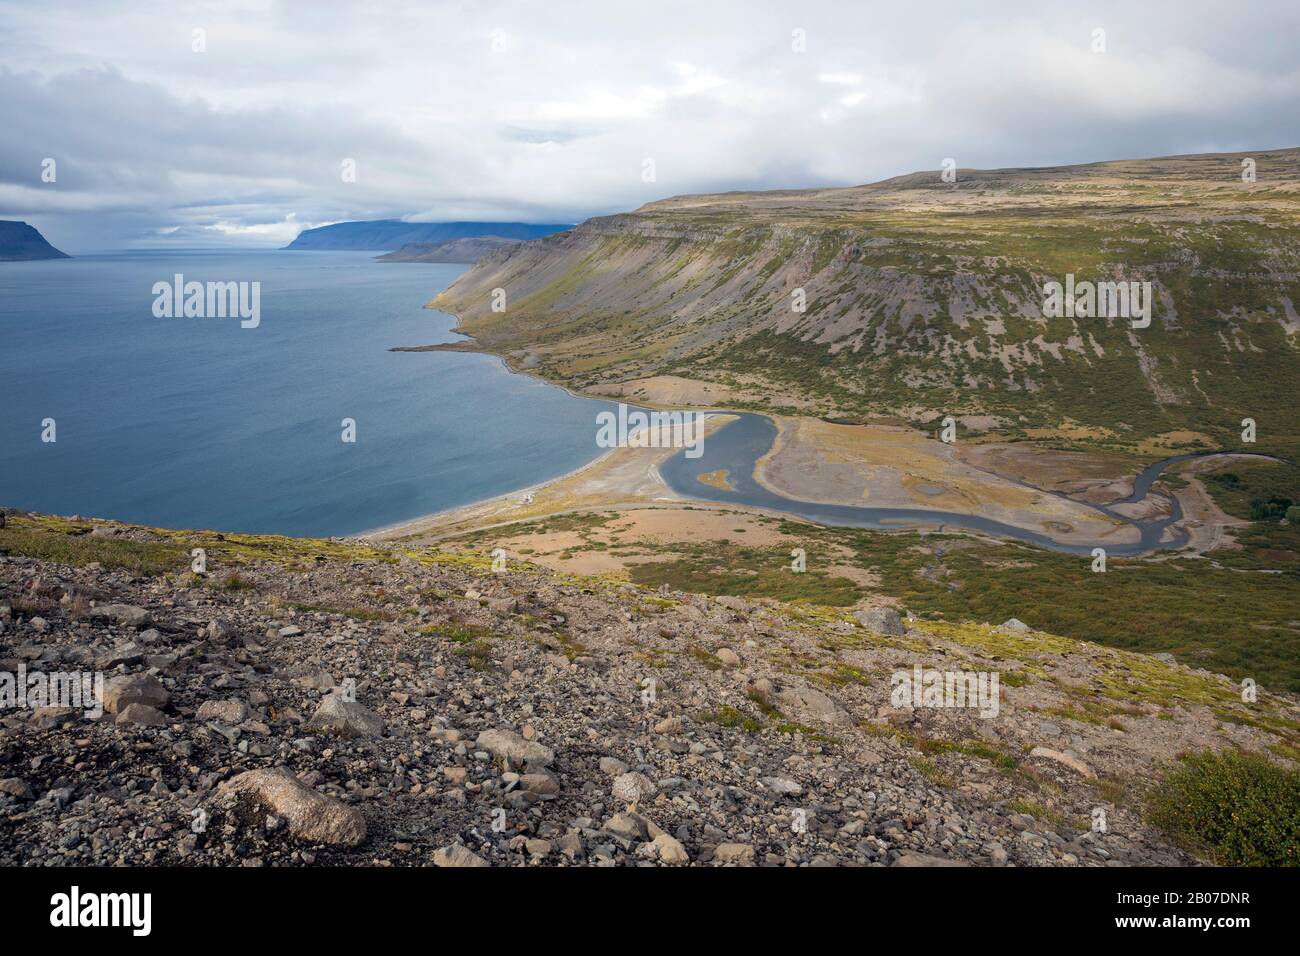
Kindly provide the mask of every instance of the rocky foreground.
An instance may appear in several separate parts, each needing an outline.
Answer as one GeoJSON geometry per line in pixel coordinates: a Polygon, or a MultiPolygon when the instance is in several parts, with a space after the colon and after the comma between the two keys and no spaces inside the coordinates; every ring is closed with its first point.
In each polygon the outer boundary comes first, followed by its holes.
{"type": "MultiPolygon", "coordinates": [[[[1266,694],[1249,706],[1228,679],[1147,657],[1043,635],[1015,622],[1005,627],[908,621],[889,608],[825,609],[647,590],[614,581],[565,577],[511,561],[497,574],[486,558],[408,549],[208,535],[209,571],[158,574],[0,553],[0,671],[103,671],[105,714],[48,706],[0,710],[0,865],[322,865],[1178,865],[1196,862],[1140,820],[1140,789],[1178,752],[1230,745],[1257,751],[1281,740],[1270,722],[1296,717],[1295,701],[1266,694]],[[916,667],[1001,673],[999,715],[984,719],[971,709],[892,706],[889,675],[916,667]]],[[[74,521],[28,532],[102,544],[174,541],[177,534],[74,521]]]]}

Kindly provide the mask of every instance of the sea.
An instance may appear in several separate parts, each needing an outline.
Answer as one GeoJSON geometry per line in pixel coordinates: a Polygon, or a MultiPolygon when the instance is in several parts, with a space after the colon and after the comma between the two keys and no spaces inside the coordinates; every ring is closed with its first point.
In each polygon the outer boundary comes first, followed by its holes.
{"type": "Polygon", "coordinates": [[[167,250],[79,256],[68,260],[0,263],[0,506],[177,528],[342,537],[529,487],[573,470],[598,457],[596,414],[612,407],[507,369],[499,358],[478,353],[390,352],[390,348],[457,341],[453,316],[424,306],[468,267],[462,265],[377,262],[369,252],[167,250]],[[258,307],[256,322],[237,316],[176,316],[165,288],[178,284],[240,281],[258,307]]]}

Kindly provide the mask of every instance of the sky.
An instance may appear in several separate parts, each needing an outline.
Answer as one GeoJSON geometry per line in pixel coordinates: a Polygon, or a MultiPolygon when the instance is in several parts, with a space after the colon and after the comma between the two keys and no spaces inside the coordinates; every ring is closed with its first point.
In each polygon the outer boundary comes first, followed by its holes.
{"type": "Polygon", "coordinates": [[[0,219],[26,219],[68,253],[125,248],[284,245],[303,228],[350,219],[580,221],[668,196],[700,192],[861,184],[954,161],[962,168],[1051,165],[1197,152],[1300,146],[1300,2],[1225,2],[1193,0],[873,3],[771,0],[537,0],[533,2],[271,2],[267,0],[0,3],[0,219]]]}

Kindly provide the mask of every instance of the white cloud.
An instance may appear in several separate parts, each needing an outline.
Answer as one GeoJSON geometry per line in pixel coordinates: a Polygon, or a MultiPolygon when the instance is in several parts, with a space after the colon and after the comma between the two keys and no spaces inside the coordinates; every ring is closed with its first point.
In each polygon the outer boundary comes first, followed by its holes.
{"type": "Polygon", "coordinates": [[[1300,143],[1300,75],[1293,57],[1300,38],[1300,7],[1284,0],[1254,4],[1248,15],[1209,0],[1093,1],[1081,13],[1067,0],[1019,0],[978,8],[955,0],[911,8],[812,0],[662,0],[651,5],[578,0],[561,4],[387,3],[322,5],[251,0],[184,3],[82,1],[48,6],[0,2],[0,217],[27,217],[70,250],[135,241],[277,243],[299,223],[400,216],[572,221],[688,192],[859,183],[936,165],[948,155],[964,166],[1032,165],[1300,143]],[[59,183],[45,189],[35,176],[42,156],[59,157],[59,183]],[[1091,30],[1100,24],[1107,30],[1107,53],[1090,52],[1091,30]],[[357,181],[345,183],[338,174],[343,158],[356,159],[357,181]],[[193,28],[207,30],[207,52],[191,51],[193,28]],[[657,183],[640,179],[645,156],[656,159],[657,183]],[[794,29],[806,31],[806,53],[790,47],[794,29]]]}

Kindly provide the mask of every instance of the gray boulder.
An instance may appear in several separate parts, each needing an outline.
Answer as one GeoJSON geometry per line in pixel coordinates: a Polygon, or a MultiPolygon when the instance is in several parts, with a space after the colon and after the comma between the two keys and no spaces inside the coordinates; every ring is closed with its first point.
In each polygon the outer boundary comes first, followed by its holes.
{"type": "Polygon", "coordinates": [[[355,701],[346,701],[340,693],[330,693],[323,699],[315,713],[304,728],[312,732],[331,734],[344,738],[373,737],[383,735],[384,721],[377,714],[355,701]]]}
{"type": "Polygon", "coordinates": [[[906,629],[897,610],[886,607],[879,607],[859,610],[854,612],[854,616],[863,627],[875,633],[887,636],[905,636],[906,629]]]}

